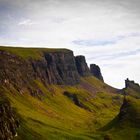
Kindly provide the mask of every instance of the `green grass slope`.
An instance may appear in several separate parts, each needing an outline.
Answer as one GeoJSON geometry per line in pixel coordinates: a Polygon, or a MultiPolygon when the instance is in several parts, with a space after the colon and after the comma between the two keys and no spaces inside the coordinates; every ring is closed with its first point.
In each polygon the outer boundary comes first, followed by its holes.
{"type": "Polygon", "coordinates": [[[80,140],[103,139],[103,134],[98,130],[110,122],[118,113],[122,102],[122,96],[109,91],[111,88],[104,84],[97,79],[93,77],[89,77],[81,79],[82,83],[76,86],[61,86],[53,85],[46,87],[39,81],[34,81],[35,83],[44,94],[41,100],[31,96],[28,92],[22,94],[18,92],[15,88],[11,86],[10,88],[2,87],[5,93],[9,99],[12,105],[17,111],[20,116],[21,120],[20,119],[21,126],[18,131],[18,136],[13,139],[18,140],[39,140],[37,139],[46,140],[68,140],[66,139],[73,140],[80,140]],[[75,94],[82,105],[81,107],[76,105],[71,99],[64,95],[65,90],[71,94],[75,94]],[[91,92],[91,89],[95,89],[96,91],[91,92]],[[96,85],[92,85],[93,82],[96,85]],[[101,84],[99,90],[99,84],[101,84]],[[89,88],[87,90],[87,84],[89,88]]]}
{"type": "Polygon", "coordinates": [[[103,128],[102,129],[105,133],[104,132],[104,137],[105,137],[112,140],[139,140],[140,138],[140,99],[137,99],[130,96],[129,96],[124,99],[123,104],[120,110],[120,112],[116,117],[115,119],[114,119],[108,124],[103,128]]]}
{"type": "Polygon", "coordinates": [[[11,47],[13,48],[6,46],[8,47],[4,46],[0,46],[0,50],[3,50],[11,53],[21,57],[24,58],[30,58],[37,59],[41,59],[44,52],[54,53],[55,52],[61,52],[59,53],[63,52],[61,53],[65,52],[69,52],[71,50],[66,49],[50,48],[30,48],[16,47],[11,47]]]}
{"type": "Polygon", "coordinates": [[[140,87],[139,89],[139,90],[138,90],[134,88],[129,88],[129,87],[125,89],[124,89],[126,94],[127,94],[132,97],[139,99],[140,99],[140,87]]]}

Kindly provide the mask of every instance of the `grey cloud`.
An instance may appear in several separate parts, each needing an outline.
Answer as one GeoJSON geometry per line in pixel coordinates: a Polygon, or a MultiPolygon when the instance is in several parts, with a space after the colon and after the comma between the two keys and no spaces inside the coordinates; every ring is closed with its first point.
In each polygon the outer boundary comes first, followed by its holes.
{"type": "Polygon", "coordinates": [[[84,47],[87,46],[92,46],[90,47],[97,46],[105,46],[109,45],[116,44],[120,41],[127,38],[134,37],[139,37],[140,35],[140,33],[138,32],[133,32],[135,33],[131,33],[127,35],[120,35],[116,37],[108,39],[100,40],[83,40],[81,39],[72,41],[73,44],[79,45],[84,47]]]}
{"type": "Polygon", "coordinates": [[[132,56],[140,54],[140,49],[136,49],[138,50],[128,51],[115,53],[115,52],[111,54],[110,53],[108,54],[100,55],[98,54],[93,57],[89,57],[88,60],[91,60],[89,61],[96,59],[101,60],[105,60],[103,61],[108,60],[112,60],[119,59],[125,57],[132,56]]]}

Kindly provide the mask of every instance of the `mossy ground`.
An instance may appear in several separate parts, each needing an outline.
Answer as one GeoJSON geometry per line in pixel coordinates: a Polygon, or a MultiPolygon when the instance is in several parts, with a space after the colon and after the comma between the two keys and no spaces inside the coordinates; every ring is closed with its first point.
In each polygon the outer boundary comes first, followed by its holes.
{"type": "Polygon", "coordinates": [[[125,110],[122,115],[121,113],[121,119],[120,116],[119,118],[120,114],[115,117],[112,121],[102,128],[102,131],[106,133],[103,133],[105,137],[109,137],[109,139],[114,140],[139,140],[140,138],[140,109],[139,111],[140,103],[140,99],[137,99],[130,96],[127,96],[125,100],[126,100],[127,104],[124,109],[125,110]]]}
{"type": "Polygon", "coordinates": [[[0,50],[3,50],[11,53],[21,57],[25,59],[29,58],[36,59],[41,59],[44,52],[51,52],[49,53],[58,52],[62,53],[65,52],[69,52],[70,50],[62,48],[63,49],[49,48],[30,48],[16,47],[11,47],[13,48],[6,46],[8,47],[4,46],[5,47],[1,46],[0,45],[0,50]]]}
{"type": "MultiPolygon", "coordinates": [[[[39,88],[41,89],[44,94],[43,98],[40,100],[36,98],[31,96],[28,92],[22,94],[18,93],[18,91],[12,87],[9,89],[5,88],[4,91],[8,97],[12,105],[17,111],[21,117],[21,126],[18,131],[18,137],[13,138],[16,140],[24,140],[22,139],[31,140],[39,140],[37,139],[46,140],[68,140],[66,139],[73,140],[80,140],[103,139],[103,132],[98,129],[102,128],[105,125],[109,123],[118,113],[122,102],[122,96],[118,94],[119,95],[113,94],[115,93],[107,92],[104,88],[108,86],[104,84],[100,85],[100,90],[94,95],[80,85],[72,86],[63,86],[53,85],[46,87],[39,81],[34,81],[39,88]],[[68,97],[64,96],[64,91],[67,91],[71,93],[76,94],[80,102],[87,108],[82,108],[74,104],[68,97]]],[[[100,81],[95,78],[91,77],[92,78],[87,78],[81,80],[92,85],[92,82],[97,85],[101,84],[100,81]]],[[[94,87],[99,88],[95,84],[94,87]]]]}

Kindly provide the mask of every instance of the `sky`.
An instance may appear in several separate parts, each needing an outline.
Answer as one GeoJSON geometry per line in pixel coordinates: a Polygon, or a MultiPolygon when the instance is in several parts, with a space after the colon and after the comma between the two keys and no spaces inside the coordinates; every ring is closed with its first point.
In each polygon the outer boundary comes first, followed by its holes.
{"type": "Polygon", "coordinates": [[[88,65],[92,63],[98,64],[100,66],[104,79],[106,83],[118,88],[124,88],[124,81],[127,77],[132,80],[136,82],[140,83],[140,15],[140,0],[0,0],[0,45],[2,45],[32,47],[64,48],[70,49],[74,51],[74,55],[85,55],[88,65]]]}

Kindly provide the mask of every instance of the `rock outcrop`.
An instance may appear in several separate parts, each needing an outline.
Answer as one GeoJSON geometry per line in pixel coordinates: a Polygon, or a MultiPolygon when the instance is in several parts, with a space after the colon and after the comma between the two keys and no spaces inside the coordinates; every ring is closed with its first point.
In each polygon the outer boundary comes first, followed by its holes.
{"type": "Polygon", "coordinates": [[[37,88],[35,91],[35,86],[34,82],[35,80],[39,80],[44,83],[44,85],[52,84],[65,85],[74,85],[78,83],[80,79],[77,70],[75,62],[75,59],[72,51],[68,50],[64,52],[50,52],[52,53],[47,52],[43,52],[42,57],[41,59],[34,59],[30,58],[26,59],[14,54],[10,53],[9,52],[0,50],[0,84],[4,84],[6,86],[13,85],[17,90],[22,92],[23,88],[23,87],[28,89],[30,90],[32,94],[37,94],[40,92],[37,88]]]}
{"type": "Polygon", "coordinates": [[[46,53],[44,54],[46,62],[47,62],[47,66],[46,73],[49,83],[57,84],[61,84],[72,85],[77,84],[79,81],[79,77],[76,67],[75,61],[72,50],[64,53],[46,53]]]}
{"type": "Polygon", "coordinates": [[[133,80],[129,80],[128,77],[125,81],[125,88],[123,90],[125,95],[129,95],[133,96],[137,98],[140,98],[140,85],[139,84],[134,82],[133,80]],[[132,91],[133,89],[133,93],[132,91]]]}
{"type": "Polygon", "coordinates": [[[78,95],[67,91],[66,90],[63,94],[70,99],[73,103],[79,107],[83,108],[91,112],[91,110],[86,106],[82,103],[78,97],[78,95]]]}
{"type": "Polygon", "coordinates": [[[133,80],[129,80],[128,77],[125,81],[125,88],[140,88],[139,84],[134,82],[133,80]]]}
{"type": "Polygon", "coordinates": [[[76,105],[80,107],[82,107],[82,105],[79,100],[76,94],[75,94],[65,91],[64,94],[66,96],[76,105]]]}
{"type": "Polygon", "coordinates": [[[0,105],[0,140],[9,140],[13,139],[13,137],[17,136],[17,129],[19,126],[19,121],[14,113],[12,108],[11,107],[9,102],[5,100],[2,100],[1,98],[0,105]]]}
{"type": "Polygon", "coordinates": [[[38,87],[36,83],[36,81],[40,81],[46,86],[51,85],[49,84],[60,85],[74,85],[79,83],[80,81],[80,76],[90,76],[92,75],[103,81],[103,78],[100,69],[97,65],[94,64],[90,65],[90,69],[89,69],[84,56],[78,56],[74,57],[73,53],[71,50],[63,49],[58,49],[54,50],[48,49],[30,49],[30,53],[29,54],[27,49],[21,48],[17,48],[21,52],[19,53],[18,54],[16,49],[16,51],[12,48],[4,49],[4,46],[0,51],[0,84],[5,86],[9,88],[9,87],[13,86],[18,92],[22,94],[27,91],[29,93],[33,96],[37,96],[37,97],[41,98],[42,92],[38,87]],[[28,54],[28,58],[23,56],[25,55],[25,56],[28,54]],[[34,58],[29,56],[31,55],[34,56],[34,58]],[[36,57],[36,55],[39,55],[40,57],[36,57]],[[23,54],[22,51],[23,51],[25,52],[23,54]],[[35,53],[32,55],[31,53],[35,53]]]}
{"type": "Polygon", "coordinates": [[[118,115],[119,121],[122,122],[128,121],[134,124],[139,127],[140,127],[140,114],[139,107],[140,103],[139,102],[139,98],[137,101],[137,99],[125,96],[124,97],[123,103],[120,109],[120,113],[118,115]]]}
{"type": "Polygon", "coordinates": [[[78,56],[76,56],[75,59],[76,64],[79,75],[84,76],[90,76],[91,74],[87,64],[84,56],[80,55],[78,56]]]}
{"type": "Polygon", "coordinates": [[[98,65],[94,64],[90,64],[90,70],[91,74],[97,78],[102,81],[104,81],[103,78],[103,77],[101,73],[100,67],[98,65]]]}

